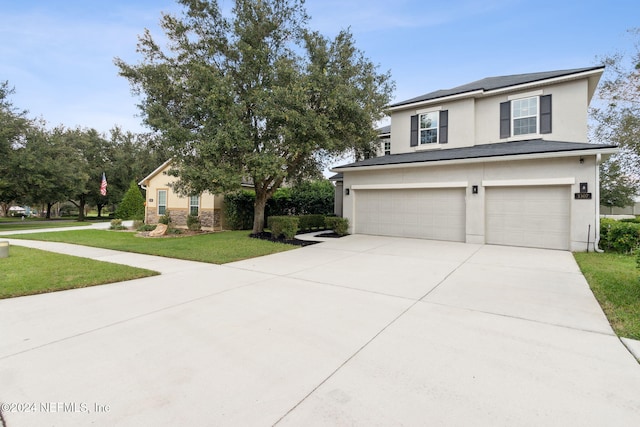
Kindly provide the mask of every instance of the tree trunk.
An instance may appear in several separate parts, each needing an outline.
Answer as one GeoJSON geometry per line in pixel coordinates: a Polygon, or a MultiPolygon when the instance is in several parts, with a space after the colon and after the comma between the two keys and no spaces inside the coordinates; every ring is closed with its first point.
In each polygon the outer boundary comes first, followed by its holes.
{"type": "Polygon", "coordinates": [[[264,231],[265,221],[264,217],[266,204],[268,196],[266,192],[256,189],[256,197],[254,205],[254,218],[252,234],[256,234],[260,233],[264,231]]]}
{"type": "Polygon", "coordinates": [[[46,219],[50,219],[51,217],[51,210],[53,206],[54,203],[47,203],[46,215],[46,219]]]}
{"type": "Polygon", "coordinates": [[[86,202],[85,199],[85,195],[83,194],[84,195],[80,195],[79,200],[77,203],[73,200],[69,201],[77,207],[78,207],[79,211],[77,221],[82,222],[85,220],[85,206],[86,202]]]}
{"type": "Polygon", "coordinates": [[[100,218],[102,217],[101,213],[104,205],[98,203],[97,206],[97,217],[100,218]]]}

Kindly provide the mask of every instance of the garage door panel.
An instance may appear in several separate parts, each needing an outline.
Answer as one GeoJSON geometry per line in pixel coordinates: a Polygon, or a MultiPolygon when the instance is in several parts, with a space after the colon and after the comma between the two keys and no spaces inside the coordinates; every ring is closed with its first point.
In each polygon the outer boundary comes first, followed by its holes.
{"type": "Polygon", "coordinates": [[[465,189],[398,189],[396,190],[357,190],[356,195],[356,204],[355,233],[371,234],[444,240],[465,241],[465,189]],[[372,215],[370,210],[377,210],[378,215],[372,215]],[[376,200],[377,204],[370,201],[376,200]]]}
{"type": "Polygon", "coordinates": [[[566,186],[540,187],[491,187],[486,189],[485,196],[485,206],[486,214],[485,221],[486,243],[497,244],[569,250],[570,216],[570,188],[566,186]]]}

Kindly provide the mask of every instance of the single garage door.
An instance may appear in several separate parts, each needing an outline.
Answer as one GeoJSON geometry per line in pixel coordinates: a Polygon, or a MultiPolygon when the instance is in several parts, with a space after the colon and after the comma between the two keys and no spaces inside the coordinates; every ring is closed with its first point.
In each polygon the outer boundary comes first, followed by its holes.
{"type": "Polygon", "coordinates": [[[466,238],[465,229],[465,188],[448,188],[446,189],[411,189],[359,190],[355,191],[355,233],[418,238],[464,242],[466,238]]]}
{"type": "Polygon", "coordinates": [[[486,220],[486,242],[492,244],[568,250],[570,234],[570,186],[533,186],[531,187],[487,187],[485,194],[486,220]]]}

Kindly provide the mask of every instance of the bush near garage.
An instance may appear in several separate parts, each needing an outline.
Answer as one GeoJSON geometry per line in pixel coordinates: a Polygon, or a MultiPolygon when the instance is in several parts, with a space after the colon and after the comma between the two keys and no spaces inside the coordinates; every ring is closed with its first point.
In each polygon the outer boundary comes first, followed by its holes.
{"type": "Polygon", "coordinates": [[[345,236],[348,232],[348,219],[346,218],[330,216],[325,218],[325,225],[327,229],[331,229],[340,236],[345,236]]]}
{"type": "Polygon", "coordinates": [[[320,214],[311,214],[309,215],[302,215],[298,216],[299,220],[299,231],[305,232],[309,232],[324,229],[325,227],[325,216],[320,214]]]}
{"type": "Polygon", "coordinates": [[[640,246],[640,223],[619,221],[607,218],[602,218],[600,222],[600,247],[605,250],[621,253],[631,253],[640,246]]]}
{"type": "Polygon", "coordinates": [[[280,236],[284,236],[284,238],[289,240],[294,238],[298,230],[299,218],[295,216],[272,216],[267,218],[267,227],[271,230],[271,234],[273,238],[279,238],[280,236]]]}
{"type": "MultiPolygon", "coordinates": [[[[320,180],[319,181],[305,182],[292,187],[279,188],[267,202],[265,209],[265,218],[273,216],[306,215],[328,215],[333,213],[334,205],[334,186],[329,180],[320,180]]],[[[242,229],[252,229],[253,223],[255,192],[248,190],[244,190],[225,195],[225,214],[227,227],[237,230],[242,229]]]]}

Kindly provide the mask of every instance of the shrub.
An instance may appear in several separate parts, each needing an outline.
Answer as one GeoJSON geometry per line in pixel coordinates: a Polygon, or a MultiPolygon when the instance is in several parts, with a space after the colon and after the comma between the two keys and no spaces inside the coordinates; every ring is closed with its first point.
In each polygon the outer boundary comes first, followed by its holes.
{"type": "Polygon", "coordinates": [[[166,225],[169,226],[172,221],[169,210],[166,210],[164,215],[161,216],[158,221],[161,223],[166,225]]]}
{"type": "Polygon", "coordinates": [[[622,222],[606,218],[602,218],[600,222],[600,246],[605,250],[623,253],[632,253],[640,244],[640,224],[632,222],[622,222]]]}
{"type": "Polygon", "coordinates": [[[139,220],[134,220],[132,225],[133,229],[138,229],[143,225],[143,221],[139,220]]]}
{"type": "Polygon", "coordinates": [[[192,231],[200,231],[201,229],[201,224],[198,216],[190,215],[188,215],[187,218],[186,222],[187,224],[187,228],[192,231]]]}
{"type": "Polygon", "coordinates": [[[227,225],[230,229],[239,230],[251,229],[253,225],[254,204],[255,200],[255,193],[247,190],[243,190],[238,192],[225,195],[225,214],[227,225]]]}
{"type": "Polygon", "coordinates": [[[324,215],[318,214],[311,214],[307,215],[303,215],[299,216],[299,227],[300,231],[311,231],[315,229],[321,229],[325,227],[325,219],[324,215]]]}
{"type": "Polygon", "coordinates": [[[151,231],[155,230],[156,226],[155,224],[143,224],[137,228],[137,231],[143,232],[147,231],[151,231]]]}
{"type": "Polygon", "coordinates": [[[338,235],[343,236],[348,234],[348,219],[340,217],[326,217],[325,222],[326,228],[331,229],[338,235]]]}
{"type": "Polygon", "coordinates": [[[308,181],[298,184],[291,189],[291,204],[296,214],[300,215],[307,214],[322,214],[324,215],[333,213],[334,209],[335,187],[329,180],[308,181]]]}
{"type": "Polygon", "coordinates": [[[296,207],[292,203],[292,189],[285,187],[277,189],[271,198],[267,202],[265,210],[266,216],[280,216],[295,215],[297,212],[296,207]]]}
{"type": "Polygon", "coordinates": [[[145,211],[144,204],[145,200],[137,184],[133,181],[132,181],[127,191],[124,195],[122,200],[118,206],[115,213],[116,218],[125,219],[143,220],[145,211]]]}
{"type": "Polygon", "coordinates": [[[122,220],[120,219],[114,219],[110,221],[110,229],[113,230],[123,230],[127,228],[122,224],[122,220]]]}
{"type": "Polygon", "coordinates": [[[273,238],[278,238],[282,235],[287,239],[293,239],[297,233],[299,221],[299,218],[294,216],[270,216],[267,220],[267,225],[271,232],[273,238]]]}

